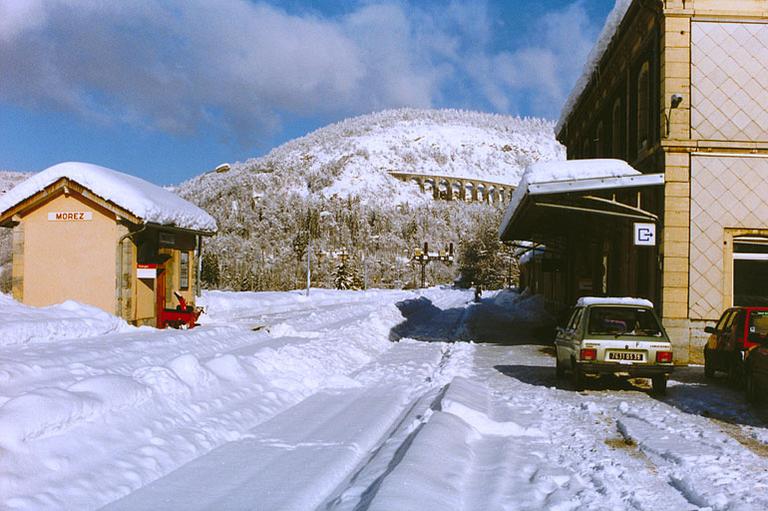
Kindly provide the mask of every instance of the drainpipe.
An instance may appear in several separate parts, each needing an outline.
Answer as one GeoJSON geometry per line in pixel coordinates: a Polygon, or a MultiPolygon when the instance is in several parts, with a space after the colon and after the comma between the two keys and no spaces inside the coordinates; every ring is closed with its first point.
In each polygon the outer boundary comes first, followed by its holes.
{"type": "Polygon", "coordinates": [[[197,243],[197,271],[195,281],[195,296],[199,297],[201,293],[201,284],[202,262],[202,235],[196,235],[197,243]]]}
{"type": "Polygon", "coordinates": [[[123,306],[123,254],[122,245],[124,240],[142,232],[147,228],[146,224],[136,231],[126,233],[126,234],[120,237],[117,243],[118,259],[118,269],[119,273],[118,280],[118,289],[117,287],[118,295],[118,316],[122,318],[123,306]]]}

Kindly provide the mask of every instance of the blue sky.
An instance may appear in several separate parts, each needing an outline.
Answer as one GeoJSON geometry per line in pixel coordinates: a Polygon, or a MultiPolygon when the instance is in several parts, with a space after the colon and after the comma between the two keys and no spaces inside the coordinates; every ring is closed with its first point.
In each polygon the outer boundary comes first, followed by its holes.
{"type": "Polygon", "coordinates": [[[336,120],[387,108],[408,107],[460,108],[516,115],[556,118],[615,0],[394,0],[368,1],[293,0],[262,2],[243,0],[112,0],[0,0],[0,170],[38,171],[63,160],[87,161],[134,174],[159,184],[174,184],[224,163],[262,155],[279,144],[336,120]]]}

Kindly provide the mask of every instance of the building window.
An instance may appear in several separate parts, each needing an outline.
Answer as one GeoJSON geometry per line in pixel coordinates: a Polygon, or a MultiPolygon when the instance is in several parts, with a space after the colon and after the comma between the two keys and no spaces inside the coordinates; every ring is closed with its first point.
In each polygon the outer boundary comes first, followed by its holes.
{"type": "Polygon", "coordinates": [[[745,306],[749,305],[762,306],[768,305],[768,238],[757,236],[743,236],[734,238],[733,255],[733,306],[745,306]]]}
{"type": "Polygon", "coordinates": [[[638,152],[649,146],[650,94],[649,65],[647,61],[642,65],[637,82],[637,138],[638,152]]]}
{"type": "Polygon", "coordinates": [[[611,149],[613,158],[624,159],[624,146],[623,148],[624,132],[623,126],[624,124],[624,113],[622,108],[621,99],[617,99],[613,105],[611,122],[612,126],[611,139],[611,149]]]}
{"type": "Polygon", "coordinates": [[[189,290],[189,274],[190,270],[189,257],[189,252],[183,250],[180,254],[180,269],[179,284],[181,290],[189,290]]]}

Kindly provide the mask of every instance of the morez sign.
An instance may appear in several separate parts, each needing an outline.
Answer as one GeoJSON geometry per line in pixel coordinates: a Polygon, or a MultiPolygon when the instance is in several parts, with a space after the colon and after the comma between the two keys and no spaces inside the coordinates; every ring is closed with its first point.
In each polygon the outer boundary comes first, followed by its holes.
{"type": "Polygon", "coordinates": [[[92,220],[93,216],[93,212],[82,212],[70,211],[68,212],[48,212],[47,216],[49,221],[60,221],[69,222],[88,221],[92,220]]]}

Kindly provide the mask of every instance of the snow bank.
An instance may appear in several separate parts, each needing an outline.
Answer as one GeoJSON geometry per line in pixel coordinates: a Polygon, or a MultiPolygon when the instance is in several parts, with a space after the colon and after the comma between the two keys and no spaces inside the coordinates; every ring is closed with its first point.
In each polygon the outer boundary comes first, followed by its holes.
{"type": "Polygon", "coordinates": [[[306,297],[305,290],[297,290],[286,292],[242,292],[220,291],[204,291],[196,303],[205,308],[205,314],[200,317],[200,323],[217,323],[250,319],[257,321],[262,319],[266,315],[273,315],[277,313],[284,313],[304,307],[310,307],[315,304],[323,304],[342,303],[349,300],[358,291],[341,291],[318,289],[311,289],[310,296],[306,297]]]}
{"type": "Polygon", "coordinates": [[[457,377],[450,384],[441,402],[442,411],[455,415],[471,426],[482,435],[490,435],[524,437],[542,437],[546,436],[542,431],[535,428],[526,428],[512,421],[497,421],[491,414],[490,390],[485,386],[462,377],[457,377]]]}
{"type": "Polygon", "coordinates": [[[471,426],[455,415],[441,412],[434,412],[400,462],[384,480],[368,510],[373,511],[385,511],[462,510],[462,484],[469,469],[474,454],[470,444],[480,436],[471,426]]]}
{"type": "Polygon", "coordinates": [[[438,509],[442,510],[481,509],[501,509],[500,503],[513,503],[513,509],[574,509],[578,507],[577,492],[582,489],[575,475],[557,466],[550,465],[536,453],[540,446],[549,444],[549,436],[535,428],[526,428],[512,421],[500,421],[494,414],[493,396],[488,386],[463,377],[456,377],[450,382],[435,411],[424,418],[424,424],[415,431],[413,440],[403,457],[386,476],[367,510],[411,510],[438,509]],[[483,493],[488,499],[489,507],[473,507],[467,504],[467,499],[474,491],[483,493]],[[500,486],[509,488],[508,496],[499,491],[500,486]],[[489,454],[493,455],[491,464],[486,465],[489,454]]]}
{"type": "Polygon", "coordinates": [[[552,319],[550,314],[547,312],[543,295],[533,294],[527,291],[520,293],[513,290],[502,290],[492,298],[491,303],[499,308],[503,315],[510,319],[534,322],[539,323],[547,323],[552,319]]]}
{"type": "Polygon", "coordinates": [[[96,165],[78,162],[65,162],[50,167],[22,182],[12,189],[0,196],[0,213],[26,199],[62,178],[67,178],[83,186],[102,198],[116,204],[145,221],[165,225],[172,225],[182,228],[211,232],[217,229],[215,220],[207,213],[195,205],[164,189],[139,178],[96,165]]]}
{"type": "Polygon", "coordinates": [[[132,378],[115,375],[104,375],[85,379],[71,386],[66,390],[55,388],[40,388],[9,400],[0,407],[0,446],[10,449],[18,448],[21,442],[27,442],[39,437],[65,429],[77,423],[91,419],[100,414],[137,405],[150,397],[149,388],[135,382],[132,378]]]}
{"type": "MultiPolygon", "coordinates": [[[[247,436],[250,430],[325,388],[335,393],[348,388],[355,392],[362,384],[353,377],[353,373],[396,345],[388,340],[390,329],[403,319],[393,302],[412,293],[383,291],[349,292],[314,290],[308,299],[300,292],[274,293],[206,293],[213,318],[227,326],[207,325],[187,331],[130,328],[107,338],[63,339],[58,342],[22,344],[21,327],[12,330],[3,322],[0,333],[15,331],[15,339],[3,335],[0,404],[0,472],[9,475],[0,479],[0,509],[94,509],[139,488],[223,444],[247,436]],[[253,331],[253,319],[284,327],[253,331]]],[[[86,328],[70,320],[114,318],[95,309],[70,303],[43,309],[28,308],[3,295],[0,311],[13,324],[44,331],[46,335],[32,340],[53,338],[48,329],[71,338],[88,334],[86,328]]],[[[440,363],[440,350],[434,350],[418,381],[433,381],[432,369],[440,363]]],[[[392,374],[386,371],[381,389],[388,393],[392,374]]],[[[382,431],[373,431],[371,438],[380,439],[382,431]]],[[[356,458],[362,454],[340,446],[356,458]]],[[[369,419],[378,424],[379,417],[372,415],[369,419]]],[[[397,397],[397,407],[406,405],[397,397]]]]}
{"type": "Polygon", "coordinates": [[[126,322],[95,307],[71,301],[67,301],[61,304],[40,308],[27,306],[17,302],[7,295],[0,294],[0,314],[4,318],[0,325],[0,346],[6,346],[34,342],[44,342],[61,339],[92,337],[110,333],[128,331],[132,329],[126,322]]]}
{"type": "Polygon", "coordinates": [[[525,343],[539,344],[546,343],[554,331],[555,319],[547,310],[544,298],[540,295],[534,295],[527,292],[519,293],[512,290],[502,290],[494,294],[485,293],[481,303],[472,305],[466,323],[466,330],[465,337],[472,340],[508,344],[516,344],[525,343]]]}

